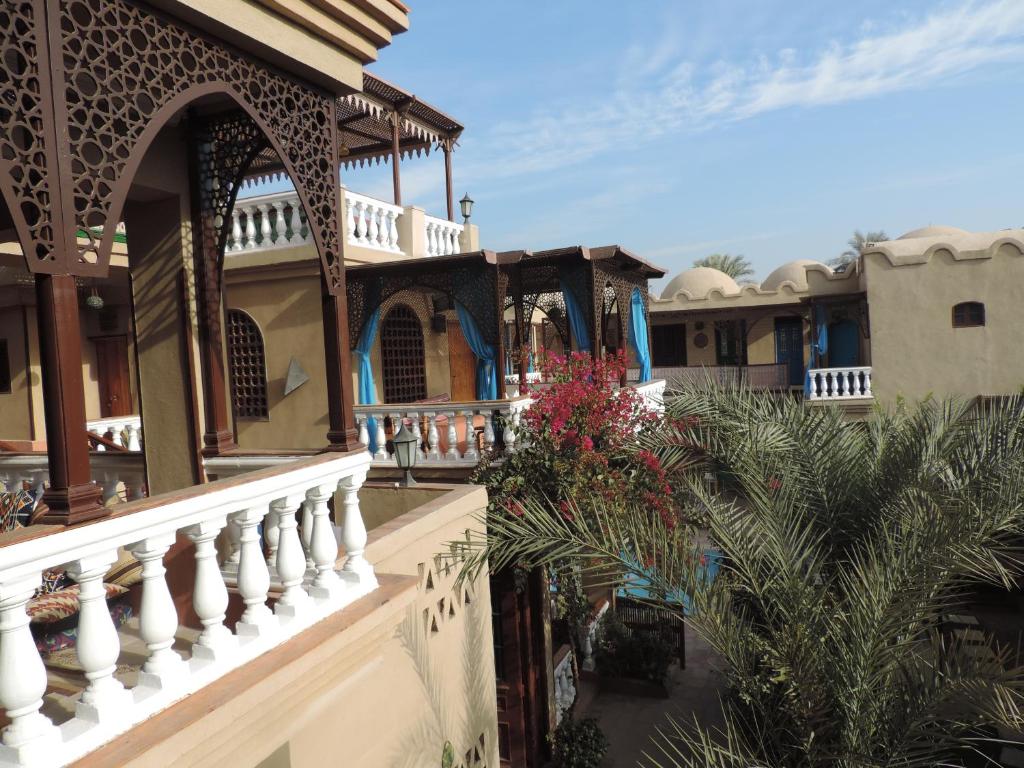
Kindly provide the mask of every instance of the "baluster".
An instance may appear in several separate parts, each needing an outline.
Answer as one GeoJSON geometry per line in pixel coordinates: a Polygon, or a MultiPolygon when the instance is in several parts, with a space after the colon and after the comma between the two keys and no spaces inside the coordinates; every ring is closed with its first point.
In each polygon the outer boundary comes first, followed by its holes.
{"type": "Polygon", "coordinates": [[[411,421],[411,430],[413,435],[416,439],[416,447],[418,454],[418,458],[423,456],[422,444],[421,419],[420,413],[408,413],[411,421]]]}
{"type": "Polygon", "coordinates": [[[224,572],[237,575],[238,567],[240,560],[240,528],[237,522],[232,518],[228,518],[226,528],[229,553],[224,563],[223,570],[224,572]]]}
{"type": "Polygon", "coordinates": [[[225,516],[191,526],[185,531],[195,546],[196,573],[193,594],[193,607],[204,629],[191,650],[193,658],[205,661],[213,661],[228,658],[236,645],[236,641],[230,630],[223,624],[229,601],[228,592],[220,570],[217,565],[217,553],[214,540],[228,523],[225,516]]]}
{"type": "Polygon", "coordinates": [[[390,251],[400,252],[398,227],[397,226],[398,212],[392,210],[387,213],[389,223],[388,226],[388,241],[387,245],[390,251]]]}
{"type": "Polygon", "coordinates": [[[303,242],[301,231],[301,222],[300,213],[301,205],[298,198],[294,198],[290,201],[289,226],[291,233],[287,241],[291,244],[299,244],[303,242]]]}
{"type": "Polygon", "coordinates": [[[381,413],[374,417],[376,428],[376,451],[374,455],[374,459],[379,460],[387,460],[389,456],[387,451],[385,425],[385,415],[381,413]]]}
{"type": "Polygon", "coordinates": [[[129,451],[141,451],[142,449],[140,439],[140,430],[135,424],[130,422],[126,425],[127,438],[125,446],[129,451]]]}
{"type": "Polygon", "coordinates": [[[245,237],[244,249],[252,249],[256,248],[255,207],[249,207],[245,210],[246,218],[245,237]]]}
{"type": "Polygon", "coordinates": [[[355,214],[356,214],[355,207],[356,203],[346,195],[345,198],[346,218],[347,238],[350,243],[358,243],[357,224],[355,214]]]}
{"type": "Polygon", "coordinates": [[[312,544],[313,521],[312,510],[312,503],[307,499],[302,502],[301,535],[301,541],[306,558],[307,574],[315,570],[311,552],[312,544]]]}
{"type": "Polygon", "coordinates": [[[257,206],[260,215],[260,244],[264,247],[271,245],[271,236],[272,232],[269,215],[269,208],[268,204],[261,204],[257,206]]]}
{"type": "Polygon", "coordinates": [[[832,371],[826,371],[824,374],[824,380],[823,384],[824,394],[825,398],[830,398],[834,396],[835,390],[835,385],[833,373],[832,371]]]}
{"type": "Polygon", "coordinates": [[[115,470],[103,473],[102,494],[102,502],[105,506],[113,499],[117,497],[118,487],[120,481],[118,472],[115,470]]]}
{"type": "Polygon", "coordinates": [[[453,254],[459,254],[462,252],[461,245],[461,233],[457,230],[453,230],[453,254]]]}
{"type": "Polygon", "coordinates": [[[820,396],[819,390],[820,386],[819,377],[821,375],[816,372],[812,372],[810,376],[810,386],[811,390],[810,395],[810,399],[818,399],[820,396]]]}
{"type": "Polygon", "coordinates": [[[457,434],[455,420],[456,414],[455,410],[444,414],[447,420],[447,437],[448,447],[445,455],[447,459],[456,460],[460,458],[457,445],[457,434]]]}
{"type": "Polygon", "coordinates": [[[432,222],[427,222],[426,227],[427,255],[430,256],[437,256],[437,240],[436,225],[432,222]]]}
{"type": "Polygon", "coordinates": [[[285,245],[288,241],[286,228],[285,209],[287,201],[281,200],[272,204],[271,207],[274,212],[274,219],[272,227],[272,240],[274,245],[285,245]]]}
{"type": "Polygon", "coordinates": [[[263,527],[263,531],[267,553],[267,566],[272,570],[275,568],[279,544],[278,514],[271,506],[271,510],[264,516],[263,527]]]}
{"type": "Polygon", "coordinates": [[[303,500],[303,496],[295,494],[273,501],[271,505],[272,512],[277,518],[276,524],[279,531],[279,543],[277,553],[277,571],[284,591],[273,609],[277,615],[292,618],[305,614],[313,607],[309,595],[302,587],[306,571],[306,559],[297,529],[296,511],[303,500]]]}
{"type": "Polygon", "coordinates": [[[18,751],[17,757],[22,765],[52,757],[55,746],[61,741],[60,732],[47,717],[39,712],[47,686],[47,675],[30,630],[30,619],[26,611],[26,605],[41,582],[40,573],[19,580],[0,584],[0,700],[0,704],[10,722],[2,731],[2,744],[18,751]]]}
{"type": "Polygon", "coordinates": [[[446,226],[445,231],[445,255],[452,255],[456,252],[455,245],[455,232],[453,228],[449,226],[446,226]]]}
{"type": "Polygon", "coordinates": [[[871,383],[872,372],[870,368],[865,368],[863,371],[863,396],[868,397],[872,397],[871,383]]]}
{"type": "Polygon", "coordinates": [[[140,474],[136,474],[126,479],[125,484],[126,494],[128,501],[134,501],[145,497],[145,488],[143,476],[140,474]]]}
{"type": "Polygon", "coordinates": [[[367,224],[367,235],[368,245],[372,247],[378,246],[380,233],[378,222],[378,218],[380,213],[379,208],[375,205],[371,204],[367,204],[366,208],[367,224]]]}
{"type": "Polygon", "coordinates": [[[369,452],[370,441],[369,438],[368,425],[369,417],[362,417],[359,421],[359,431],[358,436],[359,442],[366,447],[369,452]]]}
{"type": "Polygon", "coordinates": [[[494,415],[492,411],[487,411],[484,415],[484,428],[483,432],[484,448],[487,453],[493,452],[495,445],[496,437],[494,427],[494,415]]]}
{"type": "Polygon", "coordinates": [[[266,604],[270,583],[270,573],[260,545],[260,538],[257,528],[260,522],[264,518],[265,508],[260,505],[235,514],[234,518],[240,526],[240,560],[238,574],[238,590],[246,607],[236,627],[236,632],[240,635],[256,636],[264,634],[273,627],[274,619],[273,614],[266,604]]]}
{"type": "Polygon", "coordinates": [[[123,708],[132,705],[132,696],[113,675],[120,652],[120,644],[117,632],[107,606],[103,577],[117,558],[116,550],[107,551],[69,563],[67,571],[79,585],[79,606],[76,654],[89,682],[76,706],[76,716],[95,723],[123,717],[123,708]]]}
{"type": "Polygon", "coordinates": [[[328,502],[336,485],[321,485],[307,491],[306,500],[311,504],[312,526],[312,536],[310,544],[310,550],[316,573],[309,593],[316,598],[329,600],[339,596],[341,589],[341,581],[334,567],[338,557],[338,544],[329,516],[328,502]]]}
{"type": "Polygon", "coordinates": [[[367,226],[364,214],[365,208],[365,203],[361,201],[356,201],[355,206],[356,242],[360,245],[366,245],[367,241],[366,236],[367,226]]]}
{"type": "Polygon", "coordinates": [[[504,453],[511,454],[515,452],[516,435],[513,422],[513,416],[510,411],[503,420],[503,427],[502,438],[504,446],[504,453]]]}
{"type": "Polygon", "coordinates": [[[472,410],[461,412],[465,419],[466,440],[467,446],[463,458],[476,462],[479,461],[480,456],[477,444],[477,440],[474,422],[475,412],[472,410]]]}
{"type": "Polygon", "coordinates": [[[364,554],[367,541],[367,534],[359,505],[358,492],[367,477],[364,473],[342,478],[337,487],[341,493],[344,518],[342,522],[342,544],[345,548],[346,558],[341,572],[347,581],[353,581],[364,589],[374,588],[377,584],[373,567],[365,558],[364,554]]]}
{"type": "Polygon", "coordinates": [[[139,676],[139,686],[160,689],[175,687],[181,683],[185,662],[172,648],[178,627],[178,615],[164,576],[163,557],[175,540],[175,534],[169,533],[148,538],[127,547],[142,565],[142,600],[140,616],[140,635],[150,652],[139,676]]]}
{"type": "Polygon", "coordinates": [[[231,243],[230,250],[234,252],[242,249],[242,230],[240,220],[240,213],[237,208],[233,208],[231,212],[232,223],[231,238],[231,243]]]}
{"type": "Polygon", "coordinates": [[[439,447],[440,443],[437,425],[437,413],[427,413],[428,423],[428,431],[427,440],[428,444],[427,461],[436,461],[441,459],[439,447]]]}

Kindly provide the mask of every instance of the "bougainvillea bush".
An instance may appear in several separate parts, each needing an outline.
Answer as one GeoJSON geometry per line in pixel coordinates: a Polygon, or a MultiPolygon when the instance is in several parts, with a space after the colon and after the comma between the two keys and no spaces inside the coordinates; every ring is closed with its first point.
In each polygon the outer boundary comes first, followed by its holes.
{"type": "Polygon", "coordinates": [[[573,353],[569,356],[544,355],[539,362],[544,379],[550,385],[534,393],[534,402],[524,414],[517,438],[518,450],[499,463],[483,464],[474,480],[488,486],[491,514],[519,515],[526,500],[544,500],[551,504],[553,513],[571,517],[587,507],[587,500],[598,496],[610,508],[638,499],[670,526],[675,524],[673,492],[664,469],[656,455],[639,447],[642,436],[660,430],[663,418],[649,407],[636,389],[616,387],[627,364],[623,354],[595,361],[589,354],[573,353]]]}

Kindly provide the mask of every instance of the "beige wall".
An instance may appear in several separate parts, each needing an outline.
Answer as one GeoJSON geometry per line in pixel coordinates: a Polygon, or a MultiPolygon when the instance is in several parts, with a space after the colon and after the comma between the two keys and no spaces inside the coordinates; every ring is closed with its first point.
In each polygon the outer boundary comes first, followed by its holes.
{"type": "Polygon", "coordinates": [[[238,445],[244,449],[313,449],[325,446],[329,424],[326,385],[326,371],[320,286],[319,277],[284,273],[267,280],[269,273],[262,273],[245,282],[230,281],[225,290],[225,307],[246,311],[259,327],[263,335],[267,374],[269,420],[237,420],[238,445]],[[293,357],[310,378],[307,382],[285,397],[284,392],[289,366],[293,357]]]}
{"type": "Polygon", "coordinates": [[[1024,256],[1012,245],[1003,245],[992,258],[973,258],[955,262],[949,251],[937,250],[928,262],[894,267],[883,253],[869,253],[864,257],[871,335],[872,386],[877,399],[888,403],[900,395],[915,400],[928,396],[999,394],[1019,392],[1024,385],[1024,364],[1021,311],[1024,301],[1024,256]],[[982,301],[986,308],[986,326],[954,329],[951,324],[952,306],[963,301],[982,301]]]}
{"type": "Polygon", "coordinates": [[[24,315],[25,308],[21,306],[0,307],[0,339],[5,340],[7,344],[11,376],[11,393],[0,393],[0,440],[34,440],[31,388],[33,384],[28,364],[24,315]]]}

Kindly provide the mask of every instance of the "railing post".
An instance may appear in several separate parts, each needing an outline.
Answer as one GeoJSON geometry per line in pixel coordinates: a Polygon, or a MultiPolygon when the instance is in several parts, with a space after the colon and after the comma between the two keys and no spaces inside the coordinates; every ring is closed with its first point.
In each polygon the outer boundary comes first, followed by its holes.
{"type": "Polygon", "coordinates": [[[362,589],[369,590],[376,586],[377,582],[372,565],[365,558],[364,554],[367,541],[367,533],[361,513],[358,497],[358,492],[365,481],[366,474],[356,474],[341,479],[337,487],[342,495],[342,505],[344,509],[344,517],[342,525],[342,543],[345,549],[346,557],[342,572],[346,579],[354,582],[362,589]]]}
{"type": "Polygon", "coordinates": [[[445,455],[447,459],[456,460],[460,458],[457,446],[457,432],[455,423],[456,413],[455,411],[445,413],[447,421],[447,435],[448,447],[445,455]]]}
{"type": "Polygon", "coordinates": [[[150,652],[139,677],[139,686],[157,689],[173,688],[180,685],[185,662],[172,648],[178,627],[178,615],[166,581],[163,558],[175,539],[174,534],[165,534],[145,539],[127,547],[142,565],[142,602],[140,616],[140,635],[150,652]]]}
{"type": "Polygon", "coordinates": [[[236,641],[230,630],[223,624],[229,601],[228,592],[221,572],[217,565],[217,553],[214,541],[227,523],[226,516],[191,526],[185,531],[195,546],[196,573],[193,594],[193,607],[203,626],[203,630],[192,649],[193,658],[208,661],[215,661],[227,658],[237,646],[236,641]]]}
{"type": "Polygon", "coordinates": [[[303,500],[303,496],[295,494],[275,500],[271,504],[272,514],[276,515],[279,532],[279,543],[277,553],[277,572],[283,588],[283,592],[274,609],[279,616],[294,618],[308,612],[312,606],[309,595],[303,588],[303,582],[306,572],[306,559],[297,529],[296,512],[303,500]]]}
{"type": "Polygon", "coordinates": [[[10,723],[3,730],[0,740],[8,750],[0,749],[0,757],[6,750],[14,753],[10,756],[23,765],[52,756],[54,745],[61,740],[60,732],[47,717],[39,712],[47,686],[47,674],[32,637],[26,606],[41,582],[40,573],[34,576],[0,584],[0,707],[4,708],[10,723]]]}
{"type": "Polygon", "coordinates": [[[310,591],[311,595],[322,600],[332,600],[340,594],[341,582],[335,568],[338,555],[338,544],[330,521],[327,503],[337,485],[322,485],[310,489],[306,494],[306,500],[311,504],[312,526],[312,535],[310,543],[310,551],[316,572],[310,591]]]}
{"type": "Polygon", "coordinates": [[[270,585],[270,573],[260,545],[260,538],[257,527],[265,515],[265,507],[256,505],[234,515],[240,527],[240,559],[237,583],[245,609],[235,628],[238,634],[253,637],[265,634],[272,628],[275,620],[272,612],[266,603],[270,585]]]}
{"type": "Polygon", "coordinates": [[[461,412],[465,420],[466,428],[466,435],[467,447],[463,457],[468,460],[479,461],[480,455],[477,446],[475,427],[474,423],[475,413],[473,409],[461,412]]]}
{"type": "Polygon", "coordinates": [[[427,413],[428,423],[428,433],[427,438],[428,446],[427,461],[437,461],[441,459],[439,434],[437,426],[437,413],[427,413]]]}
{"type": "Polygon", "coordinates": [[[132,695],[113,675],[120,652],[120,641],[106,602],[106,595],[102,579],[117,558],[117,551],[111,550],[71,562],[66,570],[79,585],[79,609],[76,648],[77,657],[89,682],[76,707],[76,716],[88,721],[97,723],[120,719],[123,715],[122,709],[132,704],[132,695]]]}

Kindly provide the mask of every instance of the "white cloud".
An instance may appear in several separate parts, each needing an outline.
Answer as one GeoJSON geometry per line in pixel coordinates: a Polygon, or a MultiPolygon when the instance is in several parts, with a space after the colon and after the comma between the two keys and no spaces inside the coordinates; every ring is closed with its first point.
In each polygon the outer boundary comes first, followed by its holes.
{"type": "Polygon", "coordinates": [[[740,63],[720,60],[705,63],[688,60],[678,34],[672,29],[659,40],[628,48],[614,88],[598,102],[565,104],[522,120],[507,120],[482,133],[466,134],[460,167],[466,180],[489,182],[567,167],[614,150],[624,150],[679,131],[694,131],[783,109],[813,107],[866,99],[885,94],[928,87],[991,63],[1024,61],[1024,0],[966,1],[878,32],[880,25],[866,19],[851,42],[825,41],[812,51],[801,51],[790,47],[740,63]]]}

